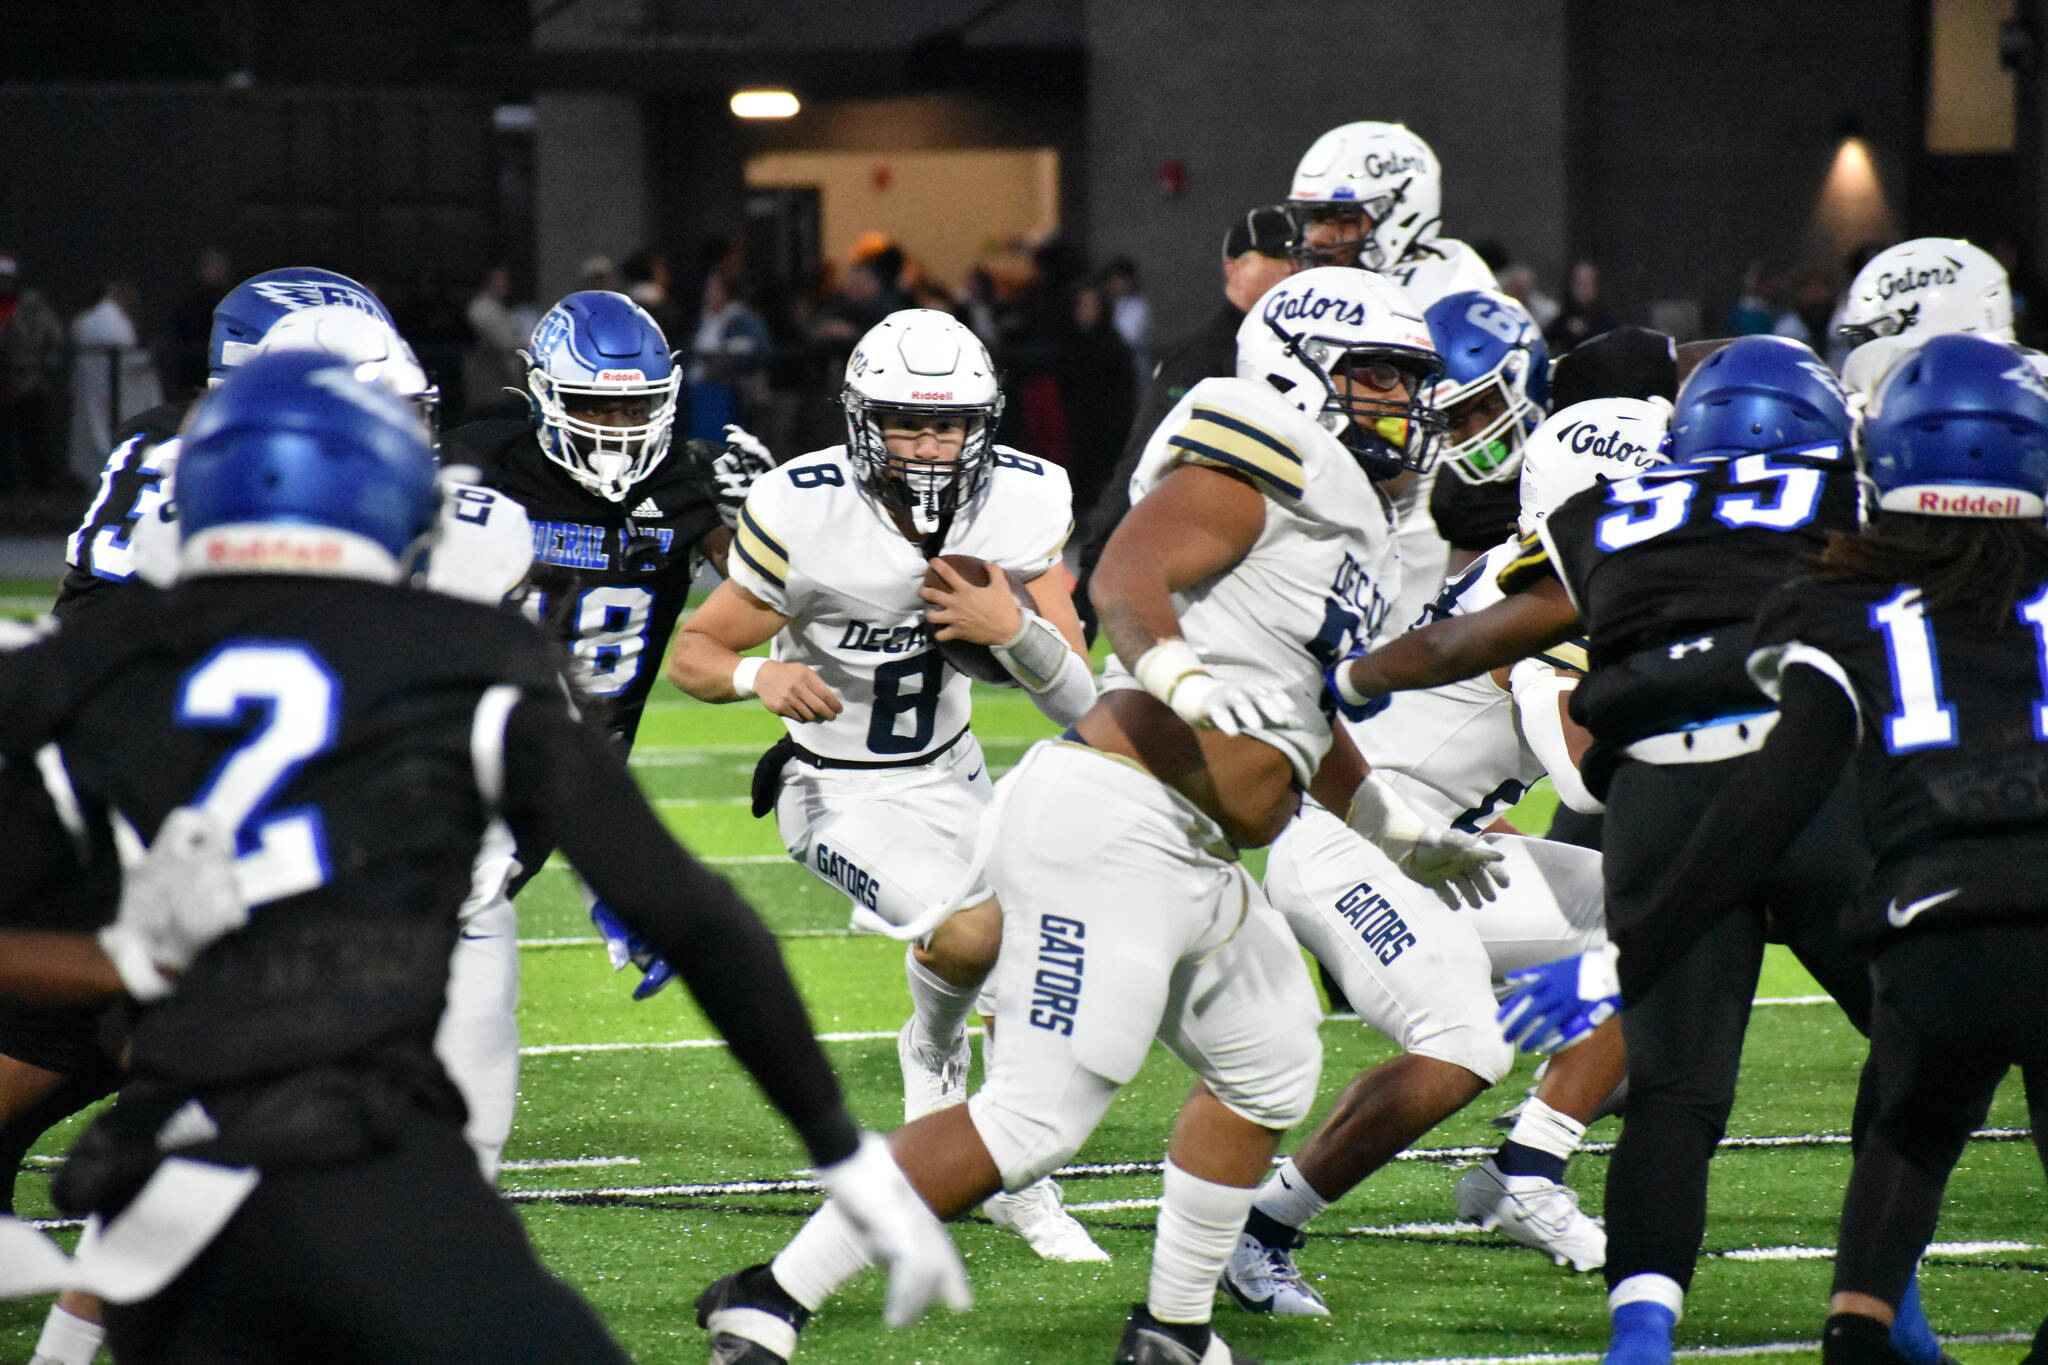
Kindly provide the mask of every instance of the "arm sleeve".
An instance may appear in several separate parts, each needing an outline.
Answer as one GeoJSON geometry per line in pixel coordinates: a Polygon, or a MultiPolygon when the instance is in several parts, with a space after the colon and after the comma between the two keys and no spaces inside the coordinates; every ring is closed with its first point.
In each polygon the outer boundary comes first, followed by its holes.
{"type": "Polygon", "coordinates": [[[1856,746],[1857,722],[1855,704],[1834,678],[1813,667],[1789,665],[1779,681],[1780,717],[1744,779],[1727,783],[1698,818],[1693,831],[1656,886],[1651,910],[1635,918],[1636,930],[1616,932],[1624,1001],[1654,985],[1691,947],[1735,908],[1754,901],[1763,879],[1827,797],[1856,746]]]}
{"type": "Polygon", "coordinates": [[[745,1069],[797,1131],[815,1166],[830,1165],[853,1153],[859,1135],[771,933],[731,885],[690,856],[668,833],[611,747],[599,733],[573,721],[559,703],[529,697],[512,712],[506,735],[506,812],[524,839],[530,829],[552,840],[620,919],[645,936],[672,965],[745,1069]]]}
{"type": "Polygon", "coordinates": [[[1524,739],[1550,776],[1561,800],[1572,810],[1586,815],[1604,811],[1604,804],[1591,793],[1570,753],[1559,702],[1577,687],[1577,679],[1559,674],[1545,655],[1515,663],[1509,674],[1510,686],[1524,739]]]}

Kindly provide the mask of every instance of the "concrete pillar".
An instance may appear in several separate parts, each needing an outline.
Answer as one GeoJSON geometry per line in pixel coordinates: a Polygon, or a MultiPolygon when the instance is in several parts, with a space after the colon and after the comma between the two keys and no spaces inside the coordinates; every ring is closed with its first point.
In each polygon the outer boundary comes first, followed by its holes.
{"type": "Polygon", "coordinates": [[[599,252],[618,262],[648,241],[646,134],[641,100],[633,95],[544,92],[536,97],[535,164],[537,299],[544,306],[577,287],[580,262],[599,252]]]}

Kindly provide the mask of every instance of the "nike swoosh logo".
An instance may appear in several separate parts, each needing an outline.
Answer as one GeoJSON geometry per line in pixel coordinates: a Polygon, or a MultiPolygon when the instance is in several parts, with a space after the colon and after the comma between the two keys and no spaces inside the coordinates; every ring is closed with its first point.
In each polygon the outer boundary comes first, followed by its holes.
{"type": "Polygon", "coordinates": [[[1956,888],[1913,901],[1901,908],[1894,897],[1887,908],[1886,917],[1892,927],[1902,929],[1906,927],[1921,914],[1959,895],[1961,888],[1956,888]]]}
{"type": "Polygon", "coordinates": [[[980,767],[978,767],[973,773],[969,774],[966,780],[971,781],[980,776],[984,770],[980,767]]]}
{"type": "Polygon", "coordinates": [[[492,939],[499,936],[494,934],[477,934],[464,931],[459,934],[460,939],[468,941],[476,941],[492,939]]]}

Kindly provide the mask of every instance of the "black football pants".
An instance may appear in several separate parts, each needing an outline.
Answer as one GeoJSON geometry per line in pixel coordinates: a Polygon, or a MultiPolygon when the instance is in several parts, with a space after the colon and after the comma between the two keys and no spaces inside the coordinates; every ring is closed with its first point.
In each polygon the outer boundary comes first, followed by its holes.
{"type": "Polygon", "coordinates": [[[1688,1288],[1704,1233],[1709,1163],[1724,1133],[1733,1098],[1740,1055],[1767,937],[1784,941],[1861,1031],[1868,1027],[1870,993],[1867,960],[1840,936],[1841,909],[1860,887],[1870,862],[1854,823],[1853,793],[1845,778],[1766,877],[1760,903],[1742,908],[1698,940],[1654,986],[1644,989],[1629,980],[1630,946],[1651,942],[1663,926],[1647,915],[1651,891],[1703,811],[1724,784],[1741,781],[1753,758],[1744,756],[1716,763],[1655,765],[1628,759],[1618,767],[1608,796],[1604,856],[1608,924],[1619,952],[1630,1093],[1606,1185],[1607,1284],[1646,1272],[1665,1275],[1688,1288]]]}
{"type": "MultiPolygon", "coordinates": [[[[1973,1130],[1982,1123],[1997,1086],[2010,1066],[2048,1067],[2048,1004],[2040,985],[2048,968],[2048,927],[2014,925],[1919,932],[1893,941],[1875,956],[1871,1067],[1876,1079],[1873,1117],[1856,1157],[1842,1218],[1833,1291],[1864,1293],[1896,1305],[1935,1229],[1945,1185],[1973,1130]]],[[[2034,1125],[2036,1146],[2048,1141],[2048,1131],[2034,1125]]]]}
{"type": "Polygon", "coordinates": [[[220,1235],[165,1291],[137,1305],[107,1307],[108,1342],[119,1365],[342,1365],[342,1361],[396,1365],[624,1365],[628,1360],[591,1309],[539,1264],[512,1210],[481,1177],[474,1154],[452,1125],[422,1117],[395,1151],[364,1162],[268,1174],[220,1235]]]}

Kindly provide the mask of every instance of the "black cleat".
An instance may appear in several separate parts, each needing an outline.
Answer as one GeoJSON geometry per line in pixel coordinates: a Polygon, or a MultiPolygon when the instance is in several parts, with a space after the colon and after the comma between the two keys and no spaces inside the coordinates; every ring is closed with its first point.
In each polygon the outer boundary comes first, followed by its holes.
{"type": "Polygon", "coordinates": [[[757,1264],[720,1279],[701,1292],[695,1301],[696,1323],[710,1334],[710,1365],[787,1365],[800,1332],[812,1314],[783,1290],[766,1264],[757,1264]]]}
{"type": "Polygon", "coordinates": [[[1143,1304],[1134,1305],[1113,1365],[1259,1365],[1256,1361],[1233,1352],[1209,1324],[1162,1323],[1154,1319],[1143,1304]]]}

